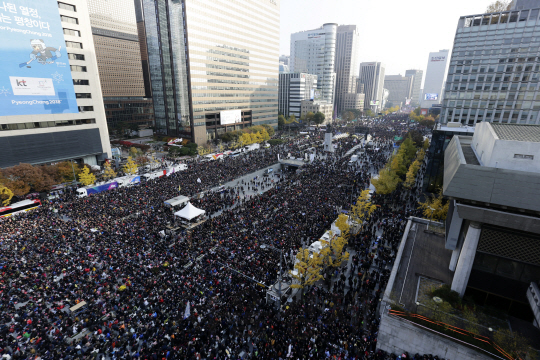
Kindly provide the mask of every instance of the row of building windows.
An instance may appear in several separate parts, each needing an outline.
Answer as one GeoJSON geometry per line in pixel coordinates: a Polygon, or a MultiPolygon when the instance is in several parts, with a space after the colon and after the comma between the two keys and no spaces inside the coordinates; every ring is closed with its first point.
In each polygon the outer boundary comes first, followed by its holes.
{"type": "Polygon", "coordinates": [[[77,99],[90,99],[91,97],[91,93],[77,93],[75,94],[77,99]]]}
{"type": "Polygon", "coordinates": [[[0,130],[4,131],[11,130],[20,130],[40,128],[44,128],[65,126],[84,125],[93,124],[97,123],[95,119],[79,119],[75,120],[52,121],[36,122],[19,123],[9,124],[0,124],[0,130]]]}
{"type": "Polygon", "coordinates": [[[79,37],[81,36],[81,34],[79,30],[75,30],[71,29],[63,28],[63,33],[66,35],[74,36],[79,37]]]}
{"type": "Polygon", "coordinates": [[[73,79],[73,85],[89,85],[89,80],[81,79],[73,79]]]}
{"type": "Polygon", "coordinates": [[[66,47],[78,49],[83,49],[83,44],[79,42],[67,41],[65,41],[66,45],[66,47]]]}
{"type": "Polygon", "coordinates": [[[68,53],[68,58],[72,60],[85,60],[85,56],[81,54],[68,53]]]}
{"type": "Polygon", "coordinates": [[[540,71],[540,65],[526,64],[528,65],[518,65],[514,67],[514,65],[507,65],[475,66],[451,66],[449,70],[449,75],[454,74],[464,74],[489,73],[495,73],[518,71],[533,71],[531,70],[540,71]]]}
{"type": "Polygon", "coordinates": [[[77,18],[70,17],[63,15],[61,15],[61,21],[64,22],[73,24],[77,24],[78,25],[79,23],[77,18]]]}
{"type": "Polygon", "coordinates": [[[70,65],[71,71],[74,72],[87,72],[87,67],[85,66],[74,65],[70,65]]]}

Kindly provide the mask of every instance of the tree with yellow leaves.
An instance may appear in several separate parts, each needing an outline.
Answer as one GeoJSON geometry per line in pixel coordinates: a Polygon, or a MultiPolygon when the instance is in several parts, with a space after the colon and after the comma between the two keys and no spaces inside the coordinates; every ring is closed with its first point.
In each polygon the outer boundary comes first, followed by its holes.
{"type": "Polygon", "coordinates": [[[399,176],[405,175],[407,171],[407,167],[406,160],[403,156],[405,155],[399,152],[397,154],[392,156],[389,162],[390,166],[390,170],[399,176]]]}
{"type": "Polygon", "coordinates": [[[0,184],[0,203],[4,206],[8,206],[11,200],[14,195],[12,191],[8,188],[2,184],[0,184]]]}
{"type": "Polygon", "coordinates": [[[382,168],[377,179],[372,179],[371,181],[375,188],[377,193],[385,195],[392,193],[396,189],[398,184],[402,181],[397,174],[388,168],[382,168]]]}
{"type": "Polygon", "coordinates": [[[94,184],[96,180],[96,178],[94,174],[90,173],[90,169],[86,166],[84,166],[81,172],[78,176],[79,176],[79,181],[82,185],[86,186],[94,184]]]}
{"type": "Polygon", "coordinates": [[[427,137],[424,141],[422,148],[423,146],[423,150],[427,150],[429,148],[430,144],[430,142],[428,138],[427,137]]]}
{"type": "Polygon", "coordinates": [[[351,220],[357,224],[362,225],[365,220],[369,219],[372,214],[376,209],[376,205],[372,204],[369,198],[369,190],[364,190],[356,200],[356,204],[352,205],[350,216],[351,220]]]}
{"type": "Polygon", "coordinates": [[[133,160],[131,156],[128,156],[127,162],[122,168],[125,174],[128,175],[136,175],[138,171],[138,168],[136,164],[133,160]]]}
{"type": "Polygon", "coordinates": [[[406,179],[404,183],[405,187],[410,189],[415,184],[418,171],[420,168],[420,164],[418,160],[415,160],[410,166],[408,171],[406,175],[406,179]]]}
{"type": "Polygon", "coordinates": [[[263,141],[268,141],[270,138],[270,136],[267,130],[265,129],[264,129],[259,133],[262,135],[260,135],[263,141]]]}
{"type": "Polygon", "coordinates": [[[334,237],[329,241],[321,239],[323,247],[320,254],[323,259],[323,263],[325,266],[336,267],[340,267],[344,263],[348,261],[350,254],[344,250],[348,243],[347,234],[342,233],[340,236],[334,237]]]}
{"type": "Polygon", "coordinates": [[[301,248],[296,256],[297,261],[294,266],[294,270],[289,271],[290,274],[296,282],[291,285],[292,288],[298,288],[302,289],[301,293],[303,298],[303,289],[307,287],[311,286],[323,278],[322,271],[323,257],[318,253],[310,254],[309,249],[301,248]]]}
{"type": "Polygon", "coordinates": [[[252,139],[250,134],[248,133],[243,133],[239,138],[239,140],[238,140],[242,147],[245,146],[252,144],[252,139]]]}
{"type": "Polygon", "coordinates": [[[419,209],[423,210],[423,214],[425,217],[430,219],[445,220],[448,212],[449,206],[449,202],[444,203],[443,195],[441,190],[437,196],[433,195],[427,198],[425,202],[419,202],[419,209]]]}
{"type": "Polygon", "coordinates": [[[109,161],[106,161],[104,165],[104,167],[103,178],[107,180],[112,179],[116,177],[116,172],[113,170],[111,165],[109,161]]]}

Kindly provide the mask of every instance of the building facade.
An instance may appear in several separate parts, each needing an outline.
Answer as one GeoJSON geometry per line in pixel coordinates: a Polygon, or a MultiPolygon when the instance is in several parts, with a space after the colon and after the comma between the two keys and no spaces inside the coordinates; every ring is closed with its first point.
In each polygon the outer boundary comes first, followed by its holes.
{"type": "Polygon", "coordinates": [[[325,102],[318,102],[310,100],[302,100],[301,103],[301,116],[303,116],[310,112],[316,113],[319,112],[323,113],[325,116],[324,124],[332,121],[333,111],[333,105],[325,102]]]}
{"type": "Polygon", "coordinates": [[[301,117],[301,100],[313,100],[315,92],[317,88],[317,76],[315,75],[302,73],[279,73],[279,84],[278,111],[287,117],[294,114],[297,119],[301,117]]]}
{"type": "Polygon", "coordinates": [[[156,131],[167,135],[189,138],[200,145],[226,132],[253,125],[266,124],[277,127],[278,101],[278,72],[277,61],[279,57],[279,0],[264,2],[256,0],[241,1],[207,0],[200,1],[188,0],[179,1],[167,0],[137,0],[136,5],[137,20],[140,28],[139,33],[144,32],[149,74],[154,105],[156,131]]]}
{"type": "MultiPolygon", "coordinates": [[[[41,17],[41,21],[46,21],[51,31],[58,29],[64,33],[62,39],[54,38],[46,41],[57,48],[56,59],[49,59],[40,63],[31,61],[21,68],[30,73],[49,67],[58,69],[51,79],[39,79],[43,82],[51,81],[54,85],[52,93],[59,96],[59,100],[49,100],[44,96],[36,96],[35,103],[46,103],[46,105],[36,105],[32,108],[22,107],[14,114],[5,106],[0,107],[0,167],[9,167],[22,163],[39,164],[55,162],[72,159],[92,165],[111,157],[111,150],[95,51],[88,9],[86,1],[66,0],[60,2],[46,0],[37,12],[47,12],[52,18],[41,17]],[[76,100],[73,110],[68,104],[66,92],[55,91],[58,87],[67,85],[73,89],[76,100]],[[70,76],[59,74],[60,68],[65,68],[70,76]],[[73,86],[67,83],[73,81],[73,86]]],[[[5,96],[17,95],[16,90],[3,88],[5,96]]],[[[29,96],[23,96],[27,101],[29,96]]]]}
{"type": "Polygon", "coordinates": [[[302,72],[317,75],[318,81],[318,88],[321,93],[320,101],[324,101],[328,103],[333,104],[335,97],[336,73],[335,75],[336,40],[338,25],[332,23],[330,24],[325,24],[320,28],[291,34],[290,61],[289,67],[291,72],[302,72]]]}
{"type": "Polygon", "coordinates": [[[444,83],[449,63],[449,50],[441,50],[438,52],[431,52],[429,55],[423,92],[420,102],[420,107],[423,109],[429,109],[433,105],[440,104],[442,100],[444,83]]]}
{"type": "Polygon", "coordinates": [[[133,0],[118,0],[113,2],[105,0],[87,0],[94,42],[96,50],[102,90],[109,130],[113,130],[132,125],[141,128],[153,126],[153,104],[150,94],[146,94],[143,73],[142,61],[134,5],[133,0]]]}
{"type": "Polygon", "coordinates": [[[420,98],[422,89],[421,89],[423,77],[423,70],[416,70],[412,69],[414,70],[406,70],[405,75],[407,77],[412,77],[413,79],[413,88],[412,92],[411,105],[414,106],[418,106],[420,103],[420,98]]]}
{"type": "Polygon", "coordinates": [[[385,73],[385,66],[380,62],[362,62],[360,66],[359,82],[364,85],[365,101],[365,105],[366,109],[370,109],[375,112],[379,111],[382,107],[383,103],[383,89],[385,73]]]}
{"type": "Polygon", "coordinates": [[[538,87],[540,64],[538,56],[538,47],[540,46],[539,5],[536,1],[537,8],[517,11],[460,17],[456,32],[445,91],[441,119],[442,123],[458,122],[468,125],[473,125],[481,121],[492,122],[527,124],[538,124],[540,107],[538,87]]]}
{"type": "Polygon", "coordinates": [[[334,108],[339,116],[345,108],[345,96],[350,93],[355,93],[356,87],[355,78],[358,74],[359,58],[359,34],[356,25],[342,25],[337,28],[336,42],[335,63],[336,80],[334,108]]]}
{"type": "Polygon", "coordinates": [[[400,75],[386,75],[384,82],[384,88],[389,91],[389,96],[387,102],[388,107],[398,106],[400,107],[406,104],[407,100],[411,99],[413,92],[414,76],[409,77],[405,77],[400,75]]]}
{"type": "Polygon", "coordinates": [[[365,94],[361,93],[348,93],[344,95],[343,100],[343,105],[344,111],[351,109],[354,109],[362,111],[364,110],[365,94]]]}

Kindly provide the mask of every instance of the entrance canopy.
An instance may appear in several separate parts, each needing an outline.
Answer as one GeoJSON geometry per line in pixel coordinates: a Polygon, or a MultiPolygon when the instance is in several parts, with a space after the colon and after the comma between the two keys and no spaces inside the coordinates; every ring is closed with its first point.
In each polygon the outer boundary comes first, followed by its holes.
{"type": "Polygon", "coordinates": [[[205,211],[201,209],[194,207],[189,201],[186,206],[181,210],[175,213],[174,214],[174,215],[188,220],[193,220],[191,219],[195,218],[200,215],[205,214],[205,211]]]}
{"type": "Polygon", "coordinates": [[[185,204],[186,203],[190,201],[189,197],[183,196],[178,196],[164,202],[166,206],[173,207],[174,207],[185,204]]]}

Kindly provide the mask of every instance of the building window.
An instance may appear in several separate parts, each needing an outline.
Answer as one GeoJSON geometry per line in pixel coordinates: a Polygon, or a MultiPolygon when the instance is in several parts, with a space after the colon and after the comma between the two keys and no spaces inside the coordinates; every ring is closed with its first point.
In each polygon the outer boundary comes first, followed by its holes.
{"type": "Polygon", "coordinates": [[[78,54],[68,53],[68,58],[72,60],[85,60],[85,56],[81,54],[78,54]]]}
{"type": "Polygon", "coordinates": [[[71,65],[70,67],[72,72],[87,72],[87,70],[86,66],[71,65]]]}
{"type": "Polygon", "coordinates": [[[514,153],[514,158],[519,159],[535,160],[534,159],[534,155],[515,154],[514,153]]]}
{"type": "Polygon", "coordinates": [[[66,41],[66,47],[69,47],[79,49],[83,49],[83,47],[82,43],[69,41],[66,41]]]}
{"type": "Polygon", "coordinates": [[[68,29],[64,28],[63,31],[65,35],[67,35],[79,37],[81,36],[80,33],[80,31],[71,29],[68,29]]]}
{"type": "Polygon", "coordinates": [[[67,10],[71,11],[76,12],[76,7],[73,5],[68,4],[60,2],[58,2],[58,7],[61,9],[67,10]]]}
{"type": "Polygon", "coordinates": [[[6,124],[0,124],[0,131],[19,130],[40,128],[44,128],[62,126],[82,125],[91,124],[95,124],[97,120],[93,119],[79,119],[75,120],[55,121],[33,122],[24,123],[6,124]]]}
{"type": "Polygon", "coordinates": [[[94,110],[93,106],[78,106],[79,112],[85,112],[94,111],[94,110]]]}
{"type": "Polygon", "coordinates": [[[89,80],[81,79],[73,79],[73,85],[89,85],[89,80]]]}
{"type": "Polygon", "coordinates": [[[75,94],[77,99],[87,99],[91,98],[91,94],[89,93],[77,93],[75,94]]]}
{"type": "Polygon", "coordinates": [[[74,24],[79,24],[78,19],[76,18],[66,16],[62,15],[61,16],[61,21],[64,22],[74,24]]]}

